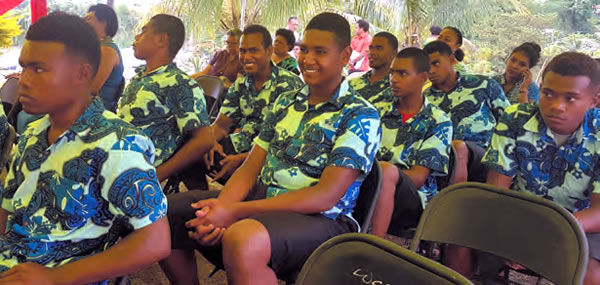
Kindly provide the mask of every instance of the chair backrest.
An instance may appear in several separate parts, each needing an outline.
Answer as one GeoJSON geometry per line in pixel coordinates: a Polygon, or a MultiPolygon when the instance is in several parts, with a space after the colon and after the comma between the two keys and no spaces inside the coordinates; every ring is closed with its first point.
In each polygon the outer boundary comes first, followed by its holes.
{"type": "Polygon", "coordinates": [[[382,172],[381,167],[378,161],[375,161],[370,172],[361,185],[359,195],[357,199],[353,214],[353,216],[358,222],[361,228],[359,232],[367,233],[371,222],[376,203],[381,189],[382,181],[382,172]]]}
{"type": "Polygon", "coordinates": [[[114,104],[109,110],[109,111],[116,112],[120,98],[121,98],[125,88],[126,80],[123,76],[121,82],[119,85],[115,95],[114,104]]]}
{"type": "Polygon", "coordinates": [[[6,115],[17,101],[18,97],[18,83],[19,79],[14,77],[9,77],[0,89],[0,99],[2,102],[4,109],[6,115]]]}
{"type": "Polygon", "coordinates": [[[324,243],[312,253],[304,265],[295,284],[301,285],[308,284],[370,284],[375,285],[398,284],[472,284],[471,282],[454,271],[434,261],[430,260],[391,242],[372,235],[360,233],[350,233],[335,237],[324,243]]]}
{"type": "Polygon", "coordinates": [[[411,250],[416,251],[421,240],[426,240],[463,246],[487,252],[516,262],[532,270],[556,284],[581,284],[586,269],[588,258],[588,245],[583,230],[571,214],[563,208],[547,200],[530,194],[507,190],[480,183],[461,183],[452,186],[437,194],[429,203],[422,216],[411,245],[411,250]]]}
{"type": "Polygon", "coordinates": [[[454,185],[455,173],[455,167],[457,158],[456,154],[456,150],[452,144],[450,144],[449,149],[449,156],[448,175],[446,176],[438,176],[437,179],[437,184],[438,190],[441,190],[445,188],[450,185],[454,185]]]}
{"type": "Polygon", "coordinates": [[[5,140],[6,141],[2,142],[2,147],[0,155],[0,172],[2,168],[6,167],[8,162],[10,159],[11,152],[13,148],[16,138],[16,132],[12,125],[8,124],[7,134],[6,135],[5,140]]]}
{"type": "Polygon", "coordinates": [[[208,112],[210,122],[212,122],[216,119],[219,110],[224,98],[225,92],[225,88],[224,84],[221,79],[217,77],[208,75],[202,75],[195,79],[202,88],[203,88],[207,103],[207,114],[208,112]],[[208,98],[213,98],[212,100],[208,98]]]}

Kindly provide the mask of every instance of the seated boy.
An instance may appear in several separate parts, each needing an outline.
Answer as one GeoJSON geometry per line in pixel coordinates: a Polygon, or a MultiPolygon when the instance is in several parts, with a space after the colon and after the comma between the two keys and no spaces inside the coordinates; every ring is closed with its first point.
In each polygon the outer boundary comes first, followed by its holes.
{"type": "Polygon", "coordinates": [[[504,109],[510,105],[504,94],[502,87],[494,80],[483,76],[462,74],[455,71],[454,66],[456,61],[450,48],[446,43],[439,41],[434,41],[425,46],[424,51],[429,55],[430,67],[429,77],[432,83],[431,87],[423,92],[430,102],[446,112],[452,121],[454,138],[453,145],[456,151],[455,182],[474,181],[484,182],[488,171],[480,162],[492,136],[494,128],[504,109]]]}
{"type": "Polygon", "coordinates": [[[253,145],[253,141],[260,131],[261,126],[266,114],[279,94],[289,91],[296,91],[304,85],[301,79],[296,75],[289,71],[272,64],[271,55],[273,50],[271,36],[265,27],[258,25],[250,25],[244,29],[241,39],[240,52],[240,59],[246,75],[237,79],[234,84],[229,90],[226,96],[218,118],[212,126],[215,137],[214,148],[210,152],[208,165],[215,170],[213,179],[216,180],[223,177],[229,177],[241,164],[246,158],[253,145]],[[215,161],[213,156],[215,151],[225,158],[220,161],[215,161]],[[240,131],[231,134],[231,129],[240,131]]]}
{"type": "Polygon", "coordinates": [[[134,51],[135,57],[146,61],[146,65],[137,69],[137,73],[126,88],[120,101],[117,113],[121,118],[139,128],[151,139],[156,149],[156,159],[153,165],[156,167],[158,180],[162,181],[170,177],[177,182],[169,184],[173,186],[165,189],[165,193],[178,192],[178,178],[172,176],[203,157],[212,145],[212,131],[210,127],[202,88],[177,67],[173,60],[179,50],[183,45],[185,33],[183,23],[177,18],[170,15],[160,14],[153,17],[142,29],[141,33],[135,36],[134,51]]]}
{"type": "Polygon", "coordinates": [[[438,191],[436,176],[448,175],[449,154],[449,145],[452,138],[452,123],[446,114],[423,97],[422,88],[427,80],[429,68],[428,56],[419,48],[408,48],[399,52],[392,63],[390,73],[391,89],[395,99],[384,108],[379,109],[382,123],[382,137],[381,146],[377,157],[381,164],[383,172],[383,185],[373,217],[372,234],[383,237],[387,231],[396,235],[406,228],[416,226],[426,204],[438,191]]]}
{"type": "Polygon", "coordinates": [[[277,276],[283,276],[300,269],[306,259],[321,243],[337,235],[358,230],[358,224],[351,216],[362,182],[373,165],[381,133],[377,111],[350,87],[341,74],[343,67],[348,63],[351,52],[349,23],[339,14],[323,13],[314,17],[307,25],[299,58],[299,65],[307,85],[300,90],[281,94],[268,114],[248,158],[229,180],[217,199],[203,200],[211,193],[196,191],[182,193],[169,197],[170,210],[168,214],[175,242],[173,255],[160,263],[173,284],[198,284],[193,250],[197,249],[212,261],[222,256],[228,280],[232,284],[277,284],[277,276]],[[250,194],[252,189],[259,195],[250,194]],[[208,245],[221,245],[216,248],[208,245]]]}
{"type": "Polygon", "coordinates": [[[105,109],[100,101],[92,99],[92,83],[100,63],[100,44],[93,29],[81,18],[63,13],[43,17],[30,27],[18,61],[23,68],[19,83],[20,100],[25,111],[32,114],[48,114],[32,123],[19,140],[14,158],[1,194],[0,229],[0,284],[86,284],[110,279],[133,272],[168,255],[170,244],[168,224],[165,217],[167,202],[160,188],[152,162],[154,158],[154,149],[150,140],[138,130],[105,109]],[[118,239],[130,233],[115,245],[118,239]]]}
{"type": "Polygon", "coordinates": [[[507,108],[496,128],[489,148],[481,161],[491,169],[486,182],[495,186],[529,193],[546,198],[562,206],[572,212],[588,236],[590,255],[585,281],[586,284],[600,284],[600,182],[600,145],[598,141],[600,134],[600,111],[594,107],[598,101],[596,94],[600,83],[600,74],[597,63],[587,55],[573,52],[567,52],[554,57],[543,72],[539,106],[534,104],[518,104],[507,108]]]}

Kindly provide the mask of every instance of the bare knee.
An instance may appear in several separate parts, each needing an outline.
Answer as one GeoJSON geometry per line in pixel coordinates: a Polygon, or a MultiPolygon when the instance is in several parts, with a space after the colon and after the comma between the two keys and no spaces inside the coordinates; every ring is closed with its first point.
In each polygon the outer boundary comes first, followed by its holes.
{"type": "Polygon", "coordinates": [[[467,161],[468,159],[468,149],[467,145],[464,141],[458,140],[453,140],[452,143],[453,147],[454,147],[456,152],[456,156],[458,160],[462,160],[467,161]]]}
{"type": "Polygon", "coordinates": [[[258,262],[268,264],[270,257],[270,239],[267,229],[259,222],[252,219],[246,219],[235,223],[228,228],[225,233],[222,241],[223,249],[223,256],[226,267],[246,262],[250,264],[258,262]]]}
{"type": "Polygon", "coordinates": [[[594,258],[590,257],[588,264],[587,270],[585,275],[584,284],[588,285],[589,284],[600,284],[600,261],[599,261],[594,258]]]}
{"type": "Polygon", "coordinates": [[[394,164],[387,162],[380,162],[380,163],[382,170],[382,179],[387,182],[392,184],[395,185],[398,183],[399,177],[398,169],[394,164]]]}

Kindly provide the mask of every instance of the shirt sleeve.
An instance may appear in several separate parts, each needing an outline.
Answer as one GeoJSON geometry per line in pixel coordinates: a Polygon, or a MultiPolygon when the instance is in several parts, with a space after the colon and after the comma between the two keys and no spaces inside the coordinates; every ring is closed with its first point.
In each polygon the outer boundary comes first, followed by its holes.
{"type": "Polygon", "coordinates": [[[189,134],[198,128],[205,127],[210,125],[206,108],[206,103],[203,90],[194,80],[187,78],[178,78],[178,84],[170,89],[168,94],[171,104],[169,104],[170,110],[174,113],[179,131],[185,136],[189,134]]]}
{"type": "Polygon", "coordinates": [[[220,113],[226,116],[230,119],[233,120],[233,124],[234,128],[240,128],[239,124],[242,118],[242,113],[240,107],[240,96],[241,98],[240,89],[241,89],[240,85],[242,85],[246,77],[239,77],[235,82],[229,89],[225,97],[222,105],[220,111],[220,113]]]}
{"type": "Polygon", "coordinates": [[[449,148],[452,137],[452,122],[448,120],[435,125],[433,129],[429,132],[429,136],[423,141],[420,147],[417,151],[414,164],[428,168],[430,171],[430,175],[435,176],[444,176],[448,174],[449,156],[449,148]]]}
{"type": "Polygon", "coordinates": [[[501,118],[497,124],[489,146],[482,159],[482,163],[504,175],[511,177],[516,176],[517,170],[517,162],[513,154],[516,141],[513,131],[509,128],[514,127],[510,122],[512,121],[513,110],[513,106],[515,111],[518,106],[513,104],[501,118]]]}
{"type": "Polygon", "coordinates": [[[492,79],[488,79],[487,89],[488,95],[490,99],[491,105],[491,109],[496,120],[499,121],[504,111],[507,107],[511,105],[506,97],[502,88],[500,84],[496,81],[492,79]]]}
{"type": "Polygon", "coordinates": [[[381,129],[379,116],[374,108],[366,106],[357,106],[345,114],[342,122],[337,132],[337,136],[327,162],[325,166],[330,166],[343,167],[358,170],[364,173],[369,173],[376,156],[379,147],[381,136],[381,129]]]}
{"type": "Polygon", "coordinates": [[[532,82],[528,87],[528,97],[529,101],[539,102],[539,95],[540,91],[538,85],[534,82],[532,82]]]}
{"type": "Polygon", "coordinates": [[[112,215],[126,218],[129,224],[135,229],[139,229],[159,220],[166,215],[167,202],[157,178],[155,169],[152,164],[154,159],[154,147],[152,143],[147,137],[139,135],[127,135],[110,150],[107,160],[102,167],[101,174],[105,179],[102,189],[102,195],[109,203],[109,210],[112,215]]]}

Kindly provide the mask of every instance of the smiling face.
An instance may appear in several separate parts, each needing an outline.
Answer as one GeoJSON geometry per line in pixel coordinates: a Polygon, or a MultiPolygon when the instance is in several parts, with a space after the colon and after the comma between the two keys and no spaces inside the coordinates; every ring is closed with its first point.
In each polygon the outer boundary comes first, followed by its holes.
{"type": "Polygon", "coordinates": [[[397,51],[390,45],[388,40],[384,37],[373,37],[373,38],[369,47],[369,63],[370,67],[376,69],[385,67],[389,67],[396,55],[397,51]]]}
{"type": "Polygon", "coordinates": [[[306,84],[310,86],[321,86],[330,84],[333,81],[339,82],[341,78],[341,73],[344,66],[348,64],[351,51],[349,46],[342,49],[336,41],[335,34],[331,32],[314,29],[310,29],[305,32],[304,37],[298,57],[298,63],[306,84]]]}
{"type": "Polygon", "coordinates": [[[271,57],[273,50],[272,45],[265,49],[263,42],[263,38],[262,34],[258,33],[253,33],[251,34],[246,34],[242,35],[239,53],[240,55],[240,61],[242,64],[244,71],[248,74],[252,75],[257,74],[266,69],[270,63],[271,57]]]}
{"type": "Polygon", "coordinates": [[[569,135],[576,131],[581,124],[588,109],[593,108],[596,104],[598,99],[595,91],[590,85],[590,78],[585,76],[563,76],[549,70],[545,75],[542,83],[539,102],[541,114],[546,125],[555,133],[562,135],[569,135]]]}

